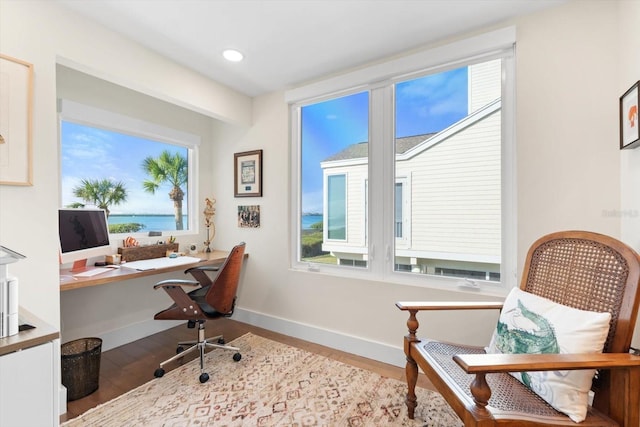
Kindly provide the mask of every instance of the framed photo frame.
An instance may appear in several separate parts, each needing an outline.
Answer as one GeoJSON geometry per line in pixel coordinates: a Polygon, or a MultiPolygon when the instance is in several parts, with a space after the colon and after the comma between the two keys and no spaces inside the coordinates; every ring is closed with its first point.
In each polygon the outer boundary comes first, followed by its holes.
{"type": "Polygon", "coordinates": [[[260,228],[260,205],[242,205],[238,207],[238,211],[237,215],[238,219],[238,228],[260,228]]]}
{"type": "Polygon", "coordinates": [[[234,154],[234,197],[262,197],[262,150],[253,150],[234,154]]]}
{"type": "Polygon", "coordinates": [[[638,114],[639,97],[640,85],[640,81],[638,81],[620,97],[620,149],[625,149],[640,147],[640,118],[638,114]]]}
{"type": "Polygon", "coordinates": [[[28,186],[32,185],[32,119],[33,87],[33,65],[26,62],[0,53],[0,184],[7,185],[19,185],[28,186]]]}

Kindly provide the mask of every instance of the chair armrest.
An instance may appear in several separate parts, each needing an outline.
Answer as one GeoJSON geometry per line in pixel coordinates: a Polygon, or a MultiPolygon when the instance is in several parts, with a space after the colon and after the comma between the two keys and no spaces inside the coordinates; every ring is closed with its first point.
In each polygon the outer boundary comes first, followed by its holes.
{"type": "Polygon", "coordinates": [[[200,286],[200,283],[196,281],[187,280],[173,279],[169,279],[156,283],[158,284],[154,285],[154,289],[163,288],[170,286],[180,286],[195,287],[200,286]]]}
{"type": "Polygon", "coordinates": [[[498,373],[532,371],[548,371],[586,369],[605,369],[628,368],[640,369],[640,356],[627,353],[594,353],[590,354],[462,354],[454,356],[454,360],[465,372],[476,375],[469,387],[478,411],[483,411],[488,404],[492,392],[486,379],[486,373],[498,373]]]}
{"type": "Polygon", "coordinates": [[[466,372],[471,374],[509,372],[538,371],[573,370],[584,369],[610,369],[640,367],[640,356],[627,353],[592,353],[588,354],[462,354],[454,356],[455,362],[466,372]]]}
{"type": "Polygon", "coordinates": [[[504,306],[502,301],[490,301],[486,302],[482,301],[478,302],[452,301],[436,301],[432,302],[418,301],[402,301],[396,302],[396,306],[401,310],[408,311],[439,310],[464,310],[487,309],[500,309],[504,306]]]}
{"type": "Polygon", "coordinates": [[[190,273],[193,271],[217,271],[220,269],[221,265],[207,265],[203,266],[200,266],[192,267],[184,271],[185,274],[190,273]]]}
{"type": "Polygon", "coordinates": [[[418,342],[419,340],[416,335],[417,330],[419,327],[419,323],[417,319],[417,312],[428,310],[467,310],[490,309],[502,309],[503,305],[502,301],[477,302],[453,301],[436,301],[432,302],[418,301],[400,301],[395,304],[400,310],[409,311],[409,318],[407,324],[409,334],[405,336],[405,351],[407,351],[407,345],[411,342],[418,342]]]}

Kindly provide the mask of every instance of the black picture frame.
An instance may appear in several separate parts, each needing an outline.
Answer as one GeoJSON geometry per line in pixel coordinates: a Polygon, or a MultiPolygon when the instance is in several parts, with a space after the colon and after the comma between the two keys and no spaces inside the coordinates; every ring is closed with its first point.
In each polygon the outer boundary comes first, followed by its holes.
{"type": "Polygon", "coordinates": [[[638,81],[621,96],[619,105],[620,111],[620,149],[624,149],[637,148],[640,144],[640,118],[638,114],[638,107],[640,95],[640,81],[638,81]]]}
{"type": "Polygon", "coordinates": [[[262,160],[263,150],[254,150],[234,154],[234,197],[262,197],[262,160]]]}

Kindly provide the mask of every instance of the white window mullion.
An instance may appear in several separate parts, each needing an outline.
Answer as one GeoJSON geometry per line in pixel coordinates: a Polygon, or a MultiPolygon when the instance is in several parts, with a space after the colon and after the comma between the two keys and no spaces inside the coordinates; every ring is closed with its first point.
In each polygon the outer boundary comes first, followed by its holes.
{"type": "Polygon", "coordinates": [[[389,271],[393,270],[394,259],[393,254],[395,240],[394,219],[394,193],[395,179],[394,162],[387,161],[394,158],[395,154],[393,114],[393,86],[386,86],[371,90],[370,129],[369,160],[370,193],[369,198],[369,238],[369,249],[374,259],[370,261],[370,269],[377,278],[383,279],[389,271]]]}

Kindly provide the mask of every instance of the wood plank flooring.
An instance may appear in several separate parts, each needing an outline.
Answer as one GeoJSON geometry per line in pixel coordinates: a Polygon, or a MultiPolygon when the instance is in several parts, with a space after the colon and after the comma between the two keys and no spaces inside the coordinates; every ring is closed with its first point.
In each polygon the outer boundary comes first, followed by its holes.
{"type": "MultiPolygon", "coordinates": [[[[87,396],[67,403],[67,413],[60,417],[61,422],[71,419],[98,405],[106,402],[153,379],[153,374],[159,363],[175,355],[178,341],[193,340],[197,338],[197,329],[188,329],[184,324],[102,353],[101,358],[99,389],[87,396]]],[[[384,376],[404,381],[404,369],[288,336],[230,319],[207,322],[206,336],[224,335],[224,339],[228,342],[249,332],[276,341],[312,352],[372,371],[384,376]]],[[[418,381],[419,386],[434,389],[422,373],[418,381]]],[[[195,353],[185,357],[181,363],[186,363],[196,357],[195,353]]],[[[165,367],[167,371],[179,366],[179,361],[165,367]]]]}

